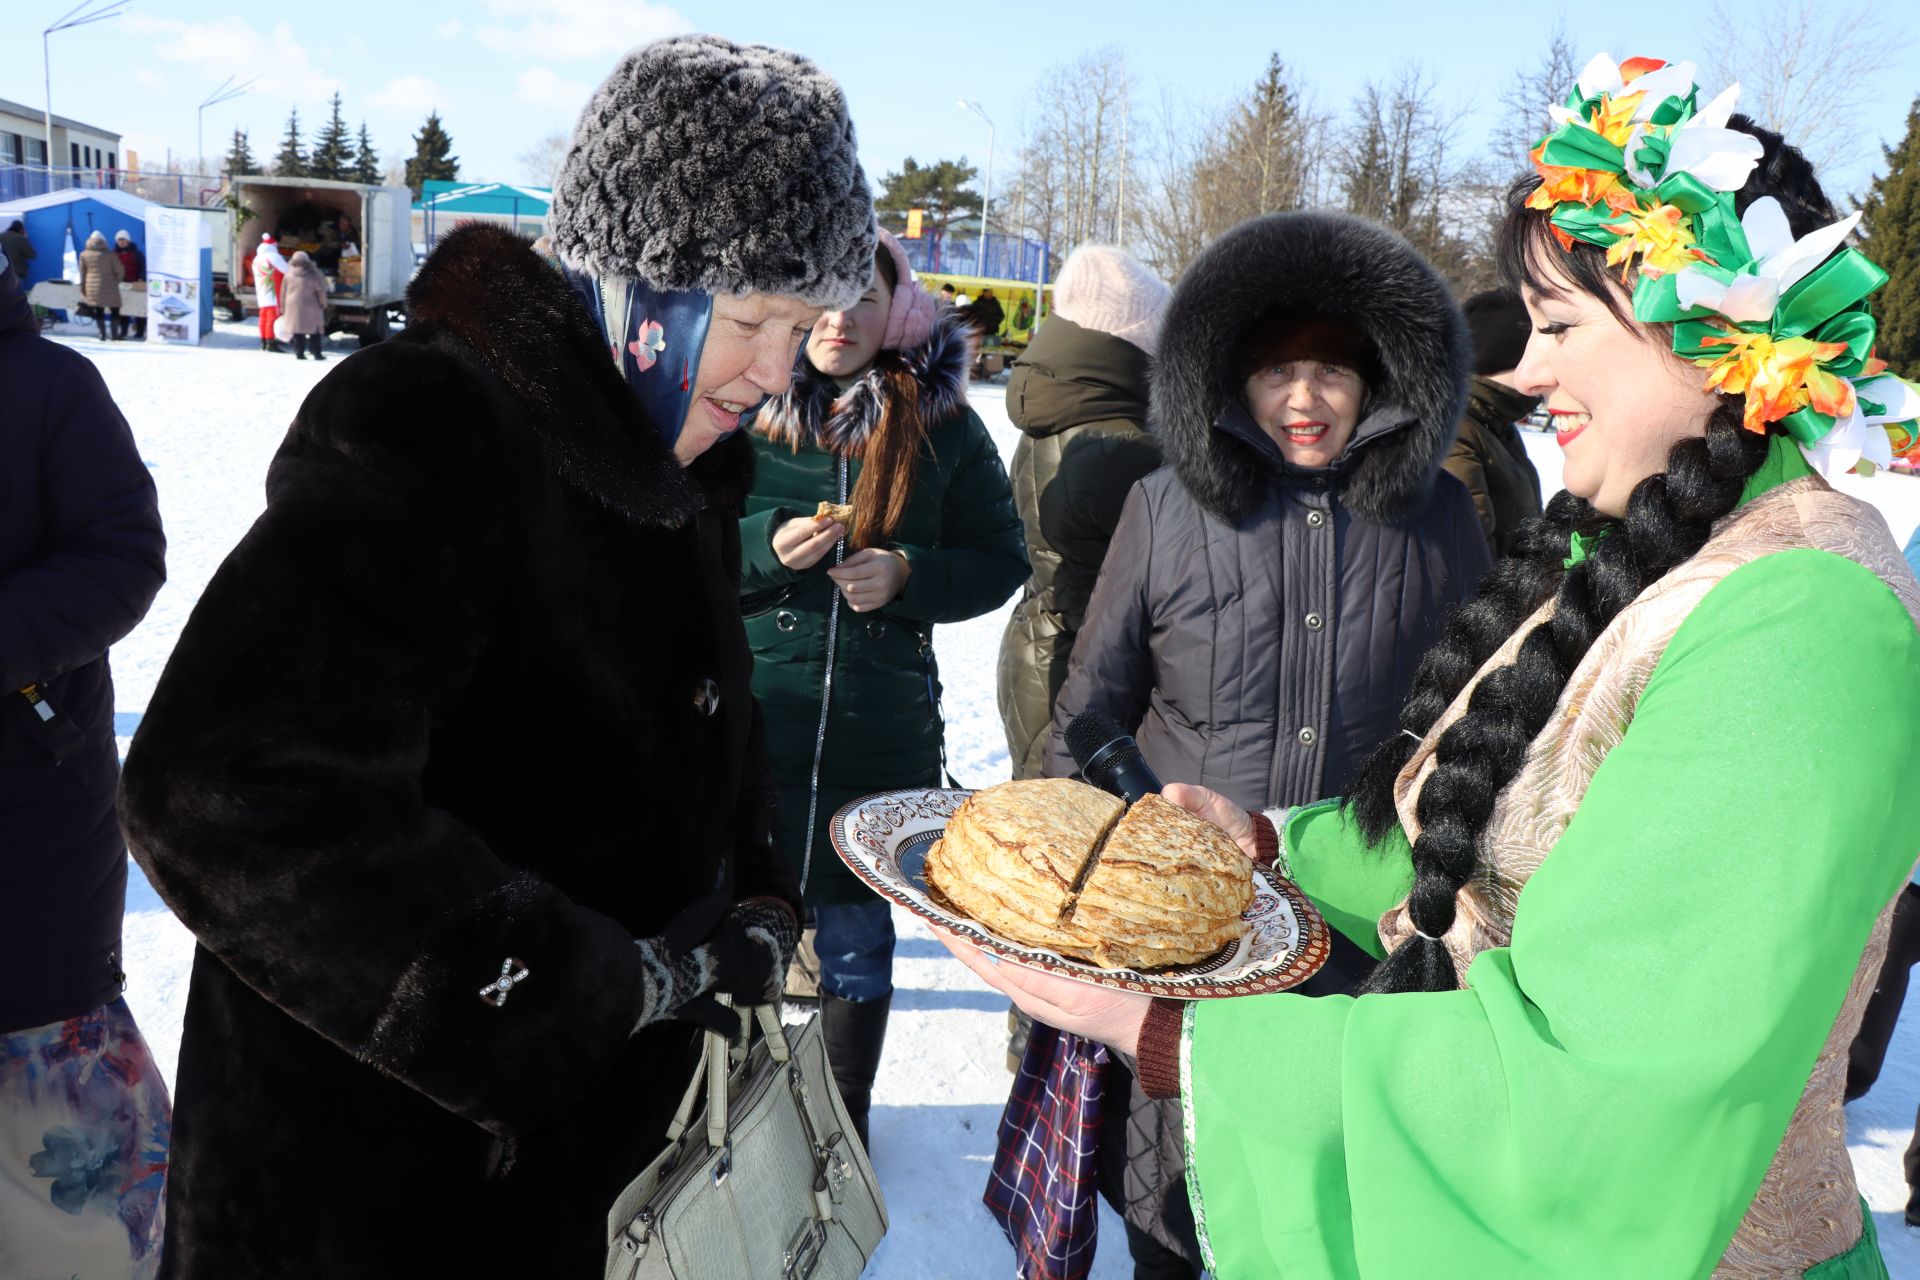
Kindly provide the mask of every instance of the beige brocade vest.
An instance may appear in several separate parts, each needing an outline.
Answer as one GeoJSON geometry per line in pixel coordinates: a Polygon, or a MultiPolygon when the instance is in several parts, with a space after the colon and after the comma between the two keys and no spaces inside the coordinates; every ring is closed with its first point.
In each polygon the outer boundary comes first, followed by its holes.
{"type": "MultiPolygon", "coordinates": [[[[1838,493],[1815,475],[1767,491],[1719,522],[1701,552],[1647,589],[1606,628],[1571,676],[1550,722],[1532,744],[1521,771],[1497,801],[1483,836],[1479,870],[1461,893],[1456,921],[1445,940],[1461,973],[1480,950],[1509,945],[1519,892],[1564,832],[1600,762],[1627,732],[1643,689],[1674,634],[1708,590],[1735,569],[1768,554],[1798,548],[1824,549],[1863,565],[1889,584],[1920,627],[1920,589],[1874,508],[1838,493]]],[[[1886,950],[1891,903],[1875,924],[1841,1009],[1764,1180],[1714,1275],[1741,1280],[1793,1276],[1856,1245],[1863,1227],[1846,1139],[1843,1094],[1847,1057],[1886,950]]],[[[1462,712],[1475,684],[1488,672],[1512,661],[1523,637],[1552,610],[1549,601],[1485,664],[1416,749],[1395,784],[1398,814],[1410,841],[1420,833],[1413,802],[1434,764],[1434,743],[1462,712]]],[[[1414,933],[1403,902],[1381,917],[1380,937],[1391,949],[1414,933]]]]}

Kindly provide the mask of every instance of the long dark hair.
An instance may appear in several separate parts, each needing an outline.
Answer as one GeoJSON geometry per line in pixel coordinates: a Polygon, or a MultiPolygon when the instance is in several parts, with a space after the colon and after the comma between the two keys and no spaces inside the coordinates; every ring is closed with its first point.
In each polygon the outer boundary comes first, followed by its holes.
{"type": "MultiPolygon", "coordinates": [[[[849,544],[854,550],[889,544],[910,503],[926,434],[926,424],[922,421],[920,384],[898,352],[882,350],[876,357],[874,368],[885,387],[879,421],[858,453],[863,467],[849,499],[855,510],[854,526],[849,530],[849,544]]],[[[893,291],[901,287],[896,265],[884,245],[876,251],[876,272],[893,291]]]]}
{"type": "MultiPolygon", "coordinates": [[[[1579,660],[1616,615],[1648,586],[1702,548],[1714,522],[1732,511],[1768,451],[1767,438],[1742,428],[1743,398],[1729,395],[1715,407],[1704,435],[1674,445],[1665,472],[1643,479],[1630,493],[1625,518],[1612,518],[1564,491],[1516,531],[1512,552],[1492,568],[1475,596],[1450,614],[1440,640],[1424,655],[1399,716],[1399,730],[1376,748],[1357,776],[1349,804],[1364,835],[1376,845],[1396,824],[1395,781],[1416,745],[1497,649],[1550,598],[1556,607],[1522,641],[1512,663],[1488,673],[1436,745],[1434,768],[1414,801],[1421,832],[1411,849],[1415,877],[1407,908],[1415,932],[1377,968],[1362,989],[1373,993],[1457,989],[1460,975],[1442,938],[1454,924],[1457,896],[1477,868],[1479,841],[1498,797],[1517,775],[1579,660]],[[1573,569],[1564,566],[1572,533],[1601,536],[1573,569]]],[[[1527,176],[1511,188],[1497,246],[1502,274],[1510,286],[1541,285],[1547,268],[1606,305],[1619,322],[1664,347],[1672,340],[1668,326],[1637,326],[1602,249],[1579,241],[1569,250],[1551,235],[1546,216],[1524,204],[1539,179],[1527,176]]],[[[1796,238],[1834,220],[1835,213],[1801,152],[1745,116],[1735,115],[1729,125],[1762,141],[1763,157],[1734,200],[1739,212],[1764,195],[1780,200],[1796,238]]]]}

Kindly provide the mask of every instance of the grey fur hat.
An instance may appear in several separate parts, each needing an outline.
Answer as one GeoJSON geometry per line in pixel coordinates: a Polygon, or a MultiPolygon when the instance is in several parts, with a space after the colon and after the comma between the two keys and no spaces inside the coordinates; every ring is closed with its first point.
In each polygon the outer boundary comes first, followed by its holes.
{"type": "Polygon", "coordinates": [[[709,34],[663,39],[628,52],[584,108],[556,182],[548,221],[552,244],[563,263],[592,274],[640,279],[656,289],[738,294],[753,291],[793,295],[828,309],[852,305],[870,283],[877,237],[872,202],[843,93],[834,80],[803,56],[761,45],[739,45],[709,34]]]}

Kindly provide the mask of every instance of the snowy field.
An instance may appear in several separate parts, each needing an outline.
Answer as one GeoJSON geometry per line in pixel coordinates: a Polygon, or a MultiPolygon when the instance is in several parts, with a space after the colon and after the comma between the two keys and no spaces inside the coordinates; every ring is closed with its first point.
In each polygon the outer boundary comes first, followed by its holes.
{"type": "MultiPolygon", "coordinates": [[[[98,342],[75,326],[57,337],[95,360],[127,417],[158,484],[169,543],[168,581],[144,623],[113,652],[123,752],[182,626],[213,571],[263,507],[264,469],[303,396],[332,366],[261,353],[253,326],[221,324],[201,349],[98,342]]],[[[872,1117],[873,1155],[889,1204],[893,1228],[867,1273],[888,1280],[999,1280],[1011,1273],[1011,1250],[980,1202],[1006,1088],[1004,1000],[978,983],[909,916],[899,912],[898,991],[872,1117]]],[[[1920,1098],[1920,1014],[1903,1023],[1876,1091],[1849,1110],[1849,1138],[1862,1190],[1874,1212],[1892,1276],[1920,1280],[1920,1243],[1900,1225],[1905,1193],[1900,1161],[1920,1098]]],[[[946,689],[950,762],[954,776],[973,787],[1005,780],[1009,769],[992,686],[1004,611],[966,624],[939,628],[935,637],[946,689]]],[[[169,1080],[176,1060],[193,942],[133,867],[125,932],[128,998],[169,1080]]],[[[1920,479],[1883,476],[1843,486],[1881,508],[1902,545],[1920,521],[1920,479]]],[[[1017,440],[997,387],[977,386],[973,402],[1008,458],[1017,440]]],[[[1131,1274],[1117,1219],[1106,1213],[1096,1279],[1116,1280],[1131,1274]]],[[[1530,435],[1527,441],[1549,492],[1558,486],[1559,459],[1550,436],[1530,435]]],[[[336,344],[329,356],[344,357],[352,348],[336,344]]]]}

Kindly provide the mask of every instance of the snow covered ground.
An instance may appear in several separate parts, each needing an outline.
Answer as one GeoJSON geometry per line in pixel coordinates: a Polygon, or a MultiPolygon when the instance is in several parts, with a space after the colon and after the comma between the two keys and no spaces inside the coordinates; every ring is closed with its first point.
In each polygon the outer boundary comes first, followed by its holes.
{"type": "MultiPolygon", "coordinates": [[[[113,652],[123,751],[175,641],[209,576],[262,508],[264,470],[297,406],[314,383],[334,366],[261,353],[252,326],[222,324],[200,349],[97,342],[76,326],[58,337],[95,360],[125,413],[159,487],[169,543],[169,580],[146,621],[113,652]]],[[[867,1272],[890,1280],[998,1278],[1011,1271],[1011,1251],[979,1202],[1009,1077],[1004,1065],[1005,1001],[976,982],[911,918],[901,912],[894,1012],[872,1120],[875,1161],[889,1202],[893,1229],[867,1272]]],[[[1920,1098],[1920,1014],[1902,1024],[1877,1090],[1849,1110],[1850,1149],[1893,1276],[1920,1280],[1920,1244],[1900,1226],[1905,1194],[1900,1161],[1920,1098]]],[[[935,634],[945,685],[951,771],[970,787],[1006,779],[1008,764],[994,698],[994,667],[1004,611],[935,634]]],[[[193,942],[133,868],[128,897],[125,942],[129,1000],[170,1080],[176,1058],[193,942]]],[[[1884,476],[1844,485],[1882,509],[1901,544],[1920,523],[1920,479],[1884,476]]],[[[1131,1274],[1116,1218],[1105,1214],[1095,1278],[1113,1280],[1131,1274]]],[[[979,386],[973,401],[1007,456],[1016,442],[998,387],[979,386]]],[[[1550,436],[1529,436],[1528,444],[1550,493],[1558,485],[1558,455],[1550,436]]]]}

